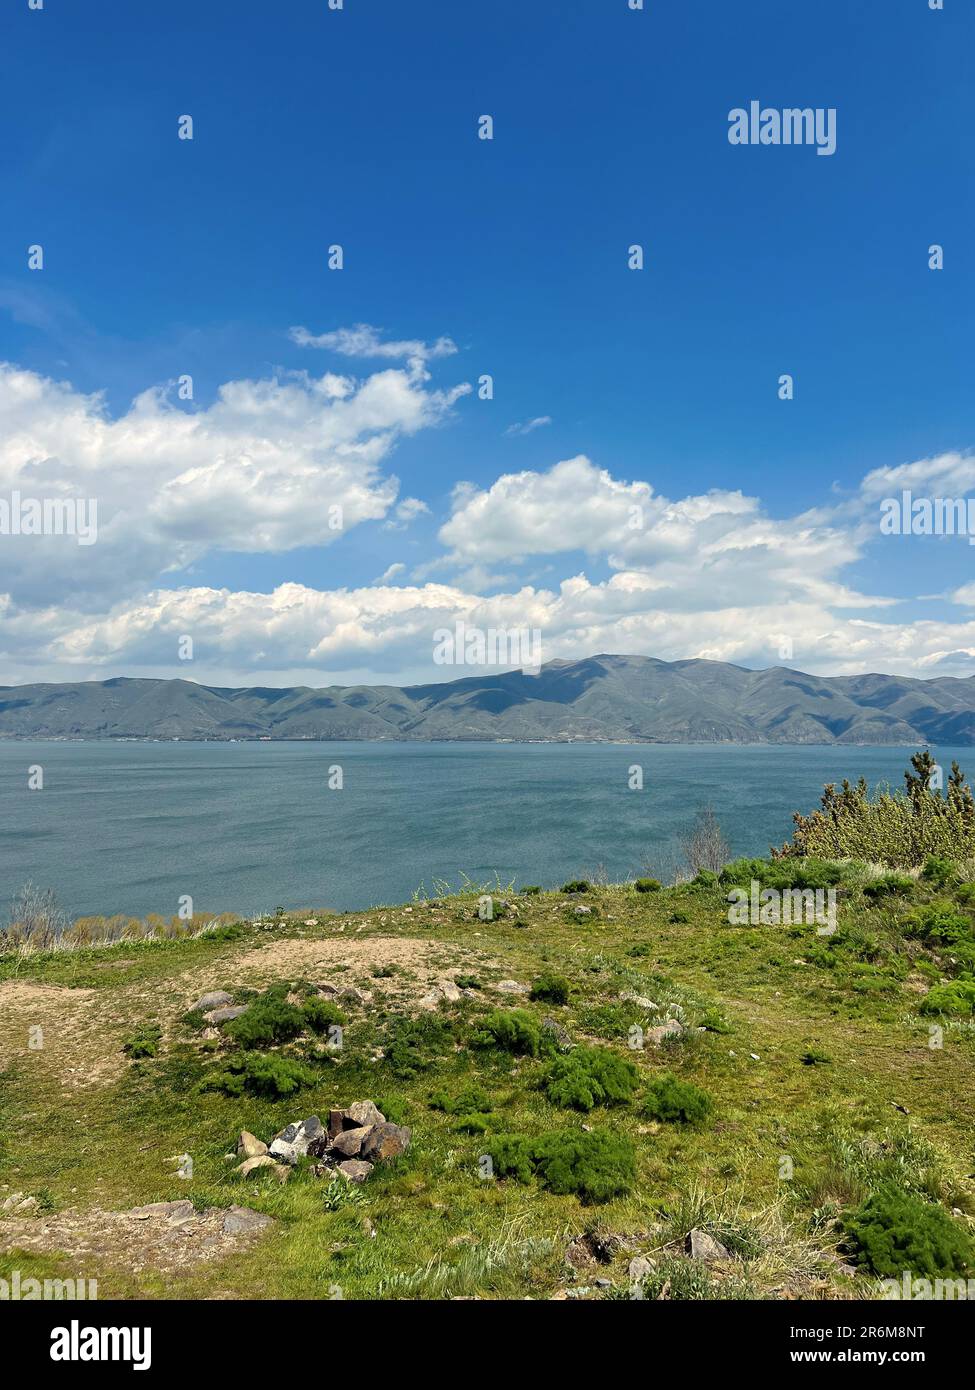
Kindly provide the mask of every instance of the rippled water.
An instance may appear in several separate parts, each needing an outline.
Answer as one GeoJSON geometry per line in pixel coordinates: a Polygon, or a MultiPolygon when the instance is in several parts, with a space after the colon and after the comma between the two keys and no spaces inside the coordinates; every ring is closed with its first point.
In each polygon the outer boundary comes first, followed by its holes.
{"type": "MultiPolygon", "coordinates": [[[[198,910],[256,912],[277,906],[355,908],[407,899],[421,883],[493,876],[549,886],[604,866],[613,879],[637,873],[648,856],[664,872],[697,808],[710,800],[735,853],[764,853],[790,836],[792,811],[814,807],[824,782],[857,777],[900,784],[912,748],[774,747],[576,744],[560,745],[313,743],[102,743],[0,742],[0,911],[26,879],[55,888],[71,914],[176,912],[180,895],[190,893],[198,910]],[[628,790],[628,772],[635,763],[644,768],[644,790],[628,790]],[[28,767],[43,767],[44,789],[28,791],[28,767]],[[329,790],[328,769],[342,766],[343,790],[329,790]]],[[[956,755],[967,772],[973,750],[935,750],[945,766],[956,755]]]]}

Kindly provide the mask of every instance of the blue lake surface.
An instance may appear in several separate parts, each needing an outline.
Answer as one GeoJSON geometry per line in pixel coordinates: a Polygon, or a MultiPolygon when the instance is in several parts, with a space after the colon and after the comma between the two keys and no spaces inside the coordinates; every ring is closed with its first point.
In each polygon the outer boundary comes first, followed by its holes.
{"type": "MultiPolygon", "coordinates": [[[[191,894],[197,910],[252,914],[278,906],[352,909],[407,900],[422,883],[431,891],[435,877],[459,885],[461,874],[549,886],[605,868],[613,880],[644,872],[647,859],[667,876],[697,808],[710,801],[735,854],[762,854],[791,837],[792,811],[813,809],[825,782],[859,777],[900,786],[913,747],[858,748],[709,745],[501,744],[3,742],[0,752],[0,913],[27,879],[54,889],[71,915],[176,913],[180,895],[191,894]],[[636,763],[644,769],[644,790],[628,789],[629,768],[636,763]],[[28,791],[28,768],[43,767],[44,789],[28,791]],[[344,787],[329,790],[329,767],[341,765],[344,787]]],[[[953,756],[970,773],[975,749],[933,749],[946,770],[953,756]]]]}

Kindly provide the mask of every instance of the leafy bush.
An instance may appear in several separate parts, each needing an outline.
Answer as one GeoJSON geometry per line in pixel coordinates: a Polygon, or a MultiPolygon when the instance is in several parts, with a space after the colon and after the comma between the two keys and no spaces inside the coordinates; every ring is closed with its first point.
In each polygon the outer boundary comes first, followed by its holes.
{"type": "Polygon", "coordinates": [[[431,1066],[436,1058],[452,1050],[454,1040],[453,1035],[446,1023],[437,1016],[425,1016],[414,1019],[406,1018],[397,1019],[392,1025],[384,1051],[384,1060],[394,1075],[402,1079],[410,1079],[431,1066]]]}
{"type": "Polygon", "coordinates": [[[806,816],[795,813],[793,840],[778,852],[785,857],[819,855],[832,859],[857,859],[903,867],[922,865],[930,856],[954,862],[969,859],[975,854],[975,799],[957,763],[953,762],[944,795],[933,785],[936,763],[925,749],[911,757],[911,769],[905,773],[905,791],[884,791],[871,801],[864,778],[855,785],[844,779],[839,792],[833,783],[825,786],[819,809],[806,816]]]}
{"type": "Polygon", "coordinates": [[[548,973],[542,975],[535,981],[530,994],[530,999],[546,1002],[557,1005],[564,1005],[568,1003],[571,987],[570,983],[565,977],[548,973]]]}
{"type": "Polygon", "coordinates": [[[555,1105],[588,1111],[598,1104],[608,1105],[625,1103],[631,1096],[638,1082],[639,1074],[634,1064],[609,1048],[583,1046],[555,1059],[548,1067],[543,1084],[548,1099],[555,1105]]]}
{"type": "Polygon", "coordinates": [[[517,1009],[511,1010],[495,1009],[481,1020],[479,1026],[472,1034],[470,1040],[472,1046],[480,1048],[499,1048],[518,1054],[525,1054],[538,1057],[547,1041],[543,1036],[540,1025],[535,1016],[526,1010],[517,1009]]]}
{"type": "Polygon", "coordinates": [[[635,1157],[632,1143],[628,1138],[605,1131],[588,1133],[569,1130],[549,1133],[534,1139],[517,1136],[502,1136],[489,1141],[487,1149],[497,1177],[511,1176],[526,1184],[534,1176],[540,1185],[559,1195],[577,1194],[584,1202],[602,1203],[631,1189],[635,1175],[635,1157]]]}
{"type": "Polygon", "coordinates": [[[691,920],[689,914],[682,910],[674,910],[669,917],[670,924],[687,924],[691,920]]]}
{"type": "Polygon", "coordinates": [[[292,1039],[304,1030],[306,1020],[302,1010],[286,1000],[287,986],[276,986],[267,991],[248,1006],[245,1012],[227,1024],[225,1033],[242,1048],[254,1048],[276,1044],[292,1039]]]}
{"type": "Polygon", "coordinates": [[[123,1052],[134,1060],[156,1056],[160,1040],[162,1036],[161,1029],[156,1025],[147,1025],[140,1027],[123,1045],[123,1052]]]}
{"type": "Polygon", "coordinates": [[[634,881],[634,889],[638,892],[644,893],[661,891],[662,885],[659,880],[652,878],[640,878],[634,881]]]}
{"type": "Polygon", "coordinates": [[[464,975],[455,977],[455,983],[459,989],[473,989],[478,990],[482,987],[478,978],[473,975],[464,975]]]}
{"type": "Polygon", "coordinates": [[[719,880],[716,872],[706,869],[700,869],[691,881],[690,887],[708,889],[717,886],[719,880]]]}
{"type": "Polygon", "coordinates": [[[923,1202],[894,1186],[886,1186],[871,1194],[845,1221],[848,1248],[858,1264],[881,1277],[900,1277],[906,1269],[916,1278],[931,1278],[966,1274],[975,1261],[975,1247],[966,1230],[951,1218],[941,1205],[923,1202]]]}
{"type": "Polygon", "coordinates": [[[935,942],[953,944],[972,935],[971,919],[956,910],[950,902],[938,899],[906,917],[904,927],[906,934],[935,942]]]}
{"type": "Polygon", "coordinates": [[[680,1123],[694,1126],[703,1124],[713,1111],[713,1100],[707,1092],[690,1082],[685,1082],[670,1074],[666,1074],[653,1082],[647,1090],[644,1102],[644,1113],[648,1118],[668,1123],[680,1123]]]}
{"type": "Polygon", "coordinates": [[[939,887],[946,886],[957,878],[957,867],[955,863],[948,859],[934,855],[929,855],[924,864],[921,871],[921,877],[939,887]]]}
{"type": "Polygon", "coordinates": [[[344,1024],[346,1020],[341,1010],[331,1001],[321,998],[312,998],[305,1003],[302,1009],[305,1026],[311,1031],[317,1033],[327,1032],[330,1027],[344,1024]]]}
{"type": "Polygon", "coordinates": [[[562,887],[562,892],[568,894],[587,893],[591,891],[591,886],[588,881],[584,880],[567,881],[562,887]]]}
{"type": "Polygon", "coordinates": [[[790,889],[821,889],[836,885],[843,879],[843,866],[813,857],[807,858],[777,859],[767,860],[751,858],[740,858],[726,865],[720,872],[719,881],[722,885],[748,888],[753,880],[765,887],[781,890],[790,889]]]}
{"type": "Polygon", "coordinates": [[[217,1090],[231,1096],[238,1096],[247,1093],[275,1098],[289,1095],[302,1088],[313,1085],[318,1080],[314,1071],[289,1057],[279,1054],[240,1053],[228,1059],[224,1070],[215,1073],[201,1082],[201,1089],[207,1091],[217,1090]]]}
{"type": "Polygon", "coordinates": [[[915,880],[908,875],[894,872],[890,872],[868,882],[863,888],[863,894],[867,899],[878,900],[884,897],[895,895],[908,897],[912,895],[916,887],[915,880]]]}
{"type": "Polygon", "coordinates": [[[378,1097],[375,1102],[378,1109],[386,1118],[388,1122],[396,1124],[404,1124],[406,1117],[406,1104],[398,1098],[392,1097],[378,1097]]]}
{"type": "Polygon", "coordinates": [[[520,890],[522,895],[539,895],[542,891],[540,885],[527,885],[520,890]]]}
{"type": "Polygon", "coordinates": [[[429,1104],[432,1108],[450,1115],[462,1115],[476,1112],[489,1113],[494,1107],[488,1094],[476,1086],[469,1086],[453,1097],[444,1091],[438,1091],[431,1096],[429,1104]]]}
{"type": "Polygon", "coordinates": [[[975,978],[954,980],[948,984],[932,987],[924,997],[919,1007],[919,1012],[926,1015],[939,1014],[964,1017],[975,1014],[975,978]]]}

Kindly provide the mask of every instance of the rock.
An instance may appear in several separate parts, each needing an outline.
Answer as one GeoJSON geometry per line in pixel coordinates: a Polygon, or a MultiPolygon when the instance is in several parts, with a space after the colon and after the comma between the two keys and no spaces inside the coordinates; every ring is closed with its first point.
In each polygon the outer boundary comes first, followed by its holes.
{"type": "Polygon", "coordinates": [[[222,1229],[225,1234],[238,1234],[249,1233],[262,1230],[271,1225],[274,1220],[269,1216],[246,1207],[234,1206],[228,1210],[223,1220],[222,1229]]]}
{"type": "Polygon", "coordinates": [[[248,1158],[235,1169],[234,1171],[245,1177],[258,1168],[270,1166],[276,1168],[280,1166],[268,1153],[257,1155],[248,1158]]]}
{"type": "Polygon", "coordinates": [[[627,1002],[635,1004],[640,1008],[652,1012],[656,1012],[660,1006],[648,998],[631,991],[621,991],[619,997],[622,1002],[627,1002]]]}
{"type": "Polygon", "coordinates": [[[645,1041],[648,1040],[658,1047],[666,1037],[681,1035],[685,1027],[677,1020],[672,1018],[667,1020],[661,1025],[646,1031],[644,1035],[645,1041]]]}
{"type": "Polygon", "coordinates": [[[195,1219],[198,1214],[191,1200],[185,1199],[180,1201],[160,1202],[153,1203],[132,1209],[128,1213],[129,1217],[139,1220],[146,1220],[156,1218],[166,1219],[172,1225],[195,1219]]]}
{"type": "Polygon", "coordinates": [[[232,1004],[233,1000],[231,995],[225,991],[213,991],[203,994],[195,1004],[191,1006],[191,1011],[197,1011],[205,1013],[223,1006],[232,1004]]]}
{"type": "Polygon", "coordinates": [[[237,1156],[243,1159],[249,1159],[267,1154],[268,1146],[248,1131],[242,1131],[239,1137],[237,1145],[237,1156]]]}
{"type": "Polygon", "coordinates": [[[373,1132],[374,1126],[364,1126],[359,1128],[344,1130],[333,1138],[331,1142],[331,1148],[345,1158],[352,1158],[358,1156],[367,1137],[373,1132]]]}
{"type": "Polygon", "coordinates": [[[450,1003],[458,1002],[463,996],[462,992],[453,980],[445,979],[436,982],[430,992],[422,997],[418,1002],[420,1007],[427,1009],[434,1009],[443,1001],[450,1003]]]}
{"type": "Polygon", "coordinates": [[[698,1229],[693,1229],[688,1234],[685,1245],[687,1254],[693,1259],[697,1259],[707,1262],[730,1259],[730,1253],[724,1245],[705,1231],[698,1229]]]}
{"type": "Polygon", "coordinates": [[[386,1123],[386,1118],[370,1099],[353,1103],[343,1112],[344,1116],[343,1128],[358,1128],[370,1125],[381,1125],[386,1123]]]}
{"type": "Polygon", "coordinates": [[[12,1211],[24,1198],[23,1192],[14,1192],[4,1200],[0,1206],[0,1210],[5,1211],[12,1211]]]}
{"type": "Polygon", "coordinates": [[[583,917],[592,915],[592,908],[584,905],[578,905],[573,909],[574,913],[577,917],[583,917]]]}
{"type": "Polygon", "coordinates": [[[324,1136],[325,1131],[320,1119],[315,1115],[301,1122],[290,1124],[274,1137],[267,1151],[272,1157],[289,1164],[295,1164],[299,1158],[308,1154],[310,1146],[324,1136]]]}
{"type": "Polygon", "coordinates": [[[654,1262],[644,1255],[639,1255],[630,1260],[628,1267],[628,1275],[631,1283],[640,1283],[654,1271],[654,1262]]]}
{"type": "Polygon", "coordinates": [[[500,992],[521,995],[526,995],[530,993],[530,986],[517,982],[513,980],[501,980],[493,987],[500,992]]]}
{"type": "Polygon", "coordinates": [[[217,1026],[236,1018],[246,1011],[247,1005],[229,1005],[224,1007],[216,1008],[204,1014],[205,1021],[212,1026],[217,1026]]]}
{"type": "Polygon", "coordinates": [[[346,1180],[357,1184],[362,1183],[367,1179],[373,1168],[371,1163],[358,1159],[349,1159],[337,1165],[337,1170],[346,1180]]]}
{"type": "Polygon", "coordinates": [[[362,1144],[360,1151],[363,1159],[373,1162],[388,1162],[405,1153],[411,1143],[411,1129],[386,1122],[372,1127],[362,1144]]]}

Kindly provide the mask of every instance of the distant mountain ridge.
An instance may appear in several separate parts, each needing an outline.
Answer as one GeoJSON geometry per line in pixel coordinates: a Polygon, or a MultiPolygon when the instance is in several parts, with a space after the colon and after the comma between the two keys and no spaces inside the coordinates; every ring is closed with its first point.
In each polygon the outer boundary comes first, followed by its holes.
{"type": "Polygon", "coordinates": [[[756,671],[725,663],[696,659],[668,662],[646,657],[599,655],[577,661],[551,660],[534,676],[515,671],[415,686],[219,688],[179,679],[112,679],[108,681],[0,687],[0,738],[319,739],[493,741],[501,740],[824,744],[975,743],[975,677],[918,679],[876,674],[846,677],[819,677],[782,667],[756,671]]]}

